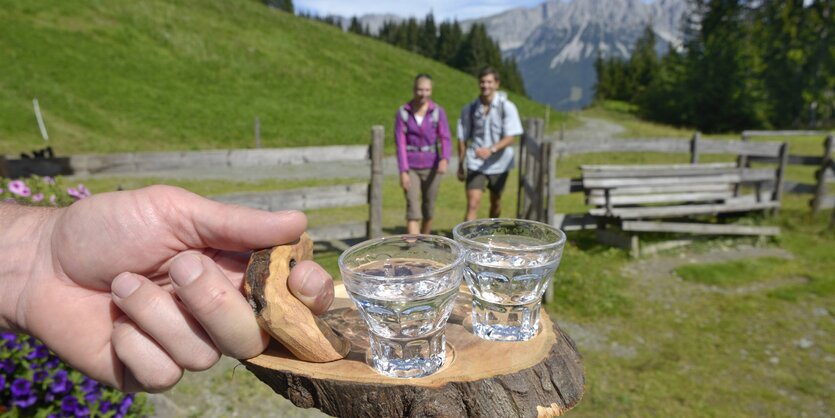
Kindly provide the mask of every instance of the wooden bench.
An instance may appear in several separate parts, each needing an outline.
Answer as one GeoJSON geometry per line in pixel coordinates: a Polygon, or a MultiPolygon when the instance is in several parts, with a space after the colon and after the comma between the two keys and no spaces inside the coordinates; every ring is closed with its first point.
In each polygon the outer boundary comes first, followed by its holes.
{"type": "MultiPolygon", "coordinates": [[[[625,247],[612,236],[611,231],[605,231],[605,225],[617,225],[622,231],[639,232],[663,232],[718,235],[745,235],[770,236],[779,234],[779,228],[699,222],[698,218],[723,214],[744,213],[755,211],[776,211],[780,205],[779,198],[780,170],[773,168],[739,168],[735,163],[634,165],[581,165],[583,187],[588,205],[594,206],[588,213],[601,221],[599,239],[625,247]]],[[[633,233],[627,243],[629,250],[637,251],[637,238],[633,233]]]]}

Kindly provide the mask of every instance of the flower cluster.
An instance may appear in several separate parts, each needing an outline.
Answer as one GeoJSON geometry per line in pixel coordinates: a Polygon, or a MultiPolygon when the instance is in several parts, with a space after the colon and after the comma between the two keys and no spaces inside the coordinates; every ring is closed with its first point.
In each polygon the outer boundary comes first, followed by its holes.
{"type": "MultiPolygon", "coordinates": [[[[0,416],[22,417],[26,416],[47,417],[124,417],[149,416],[152,411],[151,405],[146,403],[144,397],[126,394],[102,385],[65,364],[44,345],[34,338],[26,335],[10,333],[0,333],[0,416]]],[[[65,206],[90,195],[90,191],[81,184],[75,187],[67,187],[62,184],[62,180],[48,177],[34,177],[25,181],[0,179],[0,201],[10,201],[28,205],[65,206]]]]}
{"type": "Polygon", "coordinates": [[[73,417],[110,417],[147,416],[150,412],[150,406],[144,402],[144,398],[138,398],[131,394],[126,394],[102,385],[67,366],[44,345],[34,338],[26,335],[10,333],[0,333],[0,415],[9,412],[14,416],[73,417]]]}
{"type": "Polygon", "coordinates": [[[66,206],[91,194],[89,190],[82,184],[72,187],[68,187],[64,185],[62,180],[46,176],[48,177],[33,177],[27,180],[17,179],[13,180],[5,179],[0,179],[0,201],[22,203],[22,204],[42,206],[66,206]]]}

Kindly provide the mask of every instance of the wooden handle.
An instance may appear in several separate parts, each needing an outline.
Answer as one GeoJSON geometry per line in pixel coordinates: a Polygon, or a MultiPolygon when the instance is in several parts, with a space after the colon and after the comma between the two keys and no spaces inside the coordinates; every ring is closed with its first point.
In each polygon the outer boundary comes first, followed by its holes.
{"type": "Polygon", "coordinates": [[[291,269],[298,261],[312,259],[313,243],[307,234],[303,234],[299,241],[293,244],[279,246],[254,252],[247,267],[244,287],[248,299],[256,315],[259,325],[301,360],[320,363],[342,359],[350,351],[350,345],[346,339],[334,332],[329,325],[314,315],[306,306],[290,293],[287,283],[291,269]]]}

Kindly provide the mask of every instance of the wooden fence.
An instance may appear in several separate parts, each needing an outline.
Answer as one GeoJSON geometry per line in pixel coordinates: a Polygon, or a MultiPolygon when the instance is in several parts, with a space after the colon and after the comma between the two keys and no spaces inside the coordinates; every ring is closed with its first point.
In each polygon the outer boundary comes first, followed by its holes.
{"type": "MultiPolygon", "coordinates": [[[[787,164],[794,165],[817,167],[814,183],[785,182],[784,189],[790,193],[806,193],[814,195],[810,202],[813,214],[817,214],[820,210],[835,208],[835,196],[828,192],[828,184],[835,183],[835,166],[833,162],[833,153],[835,153],[835,137],[832,133],[825,137],[823,144],[823,153],[819,155],[800,155],[792,154],[788,156],[787,164]]],[[[818,136],[823,134],[818,131],[754,131],[750,130],[742,132],[742,140],[747,142],[753,137],[818,136]]],[[[748,166],[752,162],[774,162],[773,158],[763,157],[754,157],[747,160],[740,160],[741,165],[748,166]]],[[[832,218],[835,219],[835,211],[832,218]]]]}
{"type": "Polygon", "coordinates": [[[548,193],[551,164],[549,163],[552,159],[551,142],[543,140],[544,132],[544,123],[538,119],[527,119],[519,150],[519,183],[517,199],[517,217],[545,222],[551,217],[553,210],[553,205],[548,193]]]}
{"type": "Polygon", "coordinates": [[[330,161],[346,162],[370,160],[370,174],[368,182],[334,186],[312,187],[261,193],[241,193],[211,197],[215,200],[272,211],[289,209],[302,210],[348,207],[368,204],[368,220],[347,222],[340,224],[310,228],[308,232],[314,241],[338,241],[361,238],[366,239],[382,236],[382,201],[384,128],[380,126],[373,126],[370,146],[343,147],[347,152],[341,153],[339,160],[331,159],[330,161]]]}
{"type": "MultiPolygon", "coordinates": [[[[645,152],[678,154],[683,153],[690,154],[690,163],[698,163],[701,155],[714,154],[733,154],[741,158],[756,159],[761,162],[776,162],[788,160],[788,144],[777,142],[753,142],[737,140],[703,140],[698,132],[689,140],[671,138],[649,139],[639,139],[635,138],[573,141],[558,141],[546,139],[540,127],[542,122],[529,120],[525,122],[529,130],[523,136],[521,141],[519,198],[521,202],[517,209],[517,217],[535,220],[548,223],[567,231],[598,228],[598,219],[586,213],[573,214],[555,213],[556,197],[584,191],[581,178],[560,178],[556,177],[558,161],[562,156],[606,152],[645,152]],[[543,153],[537,157],[536,151],[543,153]]],[[[775,188],[777,194],[775,198],[779,200],[785,173],[778,167],[776,180],[781,186],[775,188]]],[[[777,166],[785,167],[785,163],[777,166]]]]}

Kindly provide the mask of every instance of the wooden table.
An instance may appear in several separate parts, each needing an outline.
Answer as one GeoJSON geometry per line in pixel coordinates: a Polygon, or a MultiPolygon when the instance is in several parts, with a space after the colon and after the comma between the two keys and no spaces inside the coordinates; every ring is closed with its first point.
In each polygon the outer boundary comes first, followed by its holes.
{"type": "Polygon", "coordinates": [[[298,360],[276,341],[262,355],[242,362],[254,374],[278,393],[302,408],[316,408],[330,415],[345,417],[549,417],[561,415],[579,402],[584,392],[585,380],[581,358],[574,343],[544,311],[541,316],[541,332],[528,342],[490,342],[473,335],[471,325],[471,296],[462,288],[447,328],[447,361],[440,371],[428,377],[411,379],[390,378],[376,373],[367,363],[366,354],[369,347],[367,329],[342,286],[336,287],[336,299],[330,311],[322,317],[332,328],[350,340],[352,349],[345,359],[327,363],[311,363],[298,360]]]}

